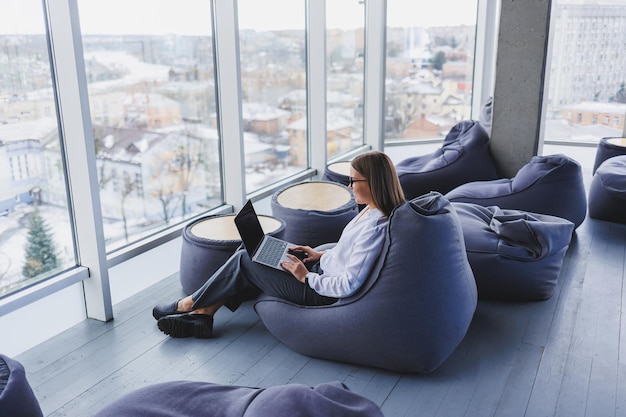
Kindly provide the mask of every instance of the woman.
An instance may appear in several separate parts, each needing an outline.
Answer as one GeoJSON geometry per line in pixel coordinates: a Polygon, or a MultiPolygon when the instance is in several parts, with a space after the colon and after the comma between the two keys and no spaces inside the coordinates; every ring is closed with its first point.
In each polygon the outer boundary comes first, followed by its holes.
{"type": "Polygon", "coordinates": [[[329,251],[318,251],[308,246],[292,246],[290,250],[301,251],[306,253],[302,260],[293,255],[287,255],[290,261],[283,261],[282,265],[286,272],[274,269],[251,261],[246,251],[242,248],[234,253],[218,271],[213,274],[202,287],[193,294],[174,303],[158,305],[153,309],[153,315],[158,321],[158,329],[173,337],[188,337],[207,338],[212,336],[213,316],[223,304],[232,311],[236,310],[243,301],[257,297],[261,292],[303,305],[325,305],[334,303],[337,299],[349,296],[358,290],[369,274],[382,249],[388,224],[388,218],[394,208],[405,201],[403,193],[393,163],[385,153],[374,151],[356,157],[351,163],[349,184],[357,204],[366,206],[346,225],[337,244],[329,251]],[[309,271],[305,264],[313,266],[309,271]]]}

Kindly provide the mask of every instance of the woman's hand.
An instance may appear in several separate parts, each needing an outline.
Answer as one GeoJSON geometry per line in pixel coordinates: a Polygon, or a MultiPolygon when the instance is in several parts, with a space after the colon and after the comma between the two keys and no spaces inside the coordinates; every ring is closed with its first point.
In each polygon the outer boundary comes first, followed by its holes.
{"type": "Polygon", "coordinates": [[[293,246],[288,249],[291,251],[300,251],[305,253],[306,255],[302,260],[302,262],[315,262],[319,261],[321,257],[325,252],[321,252],[315,250],[309,246],[293,246]]]}
{"type": "Polygon", "coordinates": [[[303,283],[305,282],[306,274],[309,272],[303,262],[297,257],[294,255],[289,254],[285,255],[292,261],[291,262],[287,261],[282,261],[281,265],[285,270],[289,272],[299,281],[303,283]]]}
{"type": "Polygon", "coordinates": [[[286,255],[291,261],[284,261],[280,264],[285,270],[289,272],[299,281],[303,283],[305,282],[306,274],[309,272],[303,262],[317,262],[325,252],[316,251],[309,246],[294,246],[289,248],[289,251],[299,251],[304,253],[306,255],[299,257],[289,253],[286,255]]]}

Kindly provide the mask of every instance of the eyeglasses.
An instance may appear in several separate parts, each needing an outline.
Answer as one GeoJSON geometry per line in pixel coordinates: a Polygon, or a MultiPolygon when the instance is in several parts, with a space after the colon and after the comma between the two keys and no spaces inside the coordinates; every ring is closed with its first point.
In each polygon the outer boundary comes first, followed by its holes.
{"type": "Polygon", "coordinates": [[[355,179],[351,177],[349,177],[349,187],[352,187],[355,182],[367,182],[367,180],[365,179],[355,179]]]}

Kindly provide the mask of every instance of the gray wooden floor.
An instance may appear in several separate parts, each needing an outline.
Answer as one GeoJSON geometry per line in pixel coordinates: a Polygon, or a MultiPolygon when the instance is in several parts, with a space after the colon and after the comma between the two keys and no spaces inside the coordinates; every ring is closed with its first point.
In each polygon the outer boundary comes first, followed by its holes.
{"type": "Polygon", "coordinates": [[[626,291],[624,284],[626,248],[626,226],[587,219],[578,230],[566,256],[555,295],[547,301],[527,303],[480,302],[468,334],[459,347],[442,367],[428,375],[403,374],[304,357],[281,344],[266,330],[248,303],[234,314],[226,310],[218,312],[215,329],[218,338],[206,340],[168,338],[159,332],[151,315],[151,308],[156,302],[173,300],[182,295],[177,277],[173,276],[115,307],[115,320],[109,323],[88,320],[19,356],[46,416],[89,416],[129,391],[156,382],[185,379],[237,385],[263,387],[291,383],[312,385],[337,380],[380,405],[386,416],[530,416],[626,416],[626,323],[622,314],[626,291]]]}

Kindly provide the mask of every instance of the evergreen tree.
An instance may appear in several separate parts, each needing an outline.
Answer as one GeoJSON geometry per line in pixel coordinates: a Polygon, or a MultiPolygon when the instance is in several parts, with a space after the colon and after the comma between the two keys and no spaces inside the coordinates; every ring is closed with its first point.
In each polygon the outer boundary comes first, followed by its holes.
{"type": "Polygon", "coordinates": [[[441,70],[446,61],[446,56],[444,52],[440,51],[435,54],[435,55],[431,60],[432,67],[436,70],[441,70]]]}
{"type": "Polygon", "coordinates": [[[626,103],[626,88],[625,83],[622,82],[619,89],[614,98],[614,102],[615,101],[619,103],[626,103]]]}
{"type": "Polygon", "coordinates": [[[50,229],[40,214],[37,208],[29,215],[29,226],[28,239],[26,247],[25,260],[22,270],[24,277],[31,278],[57,268],[58,262],[50,229]]]}

